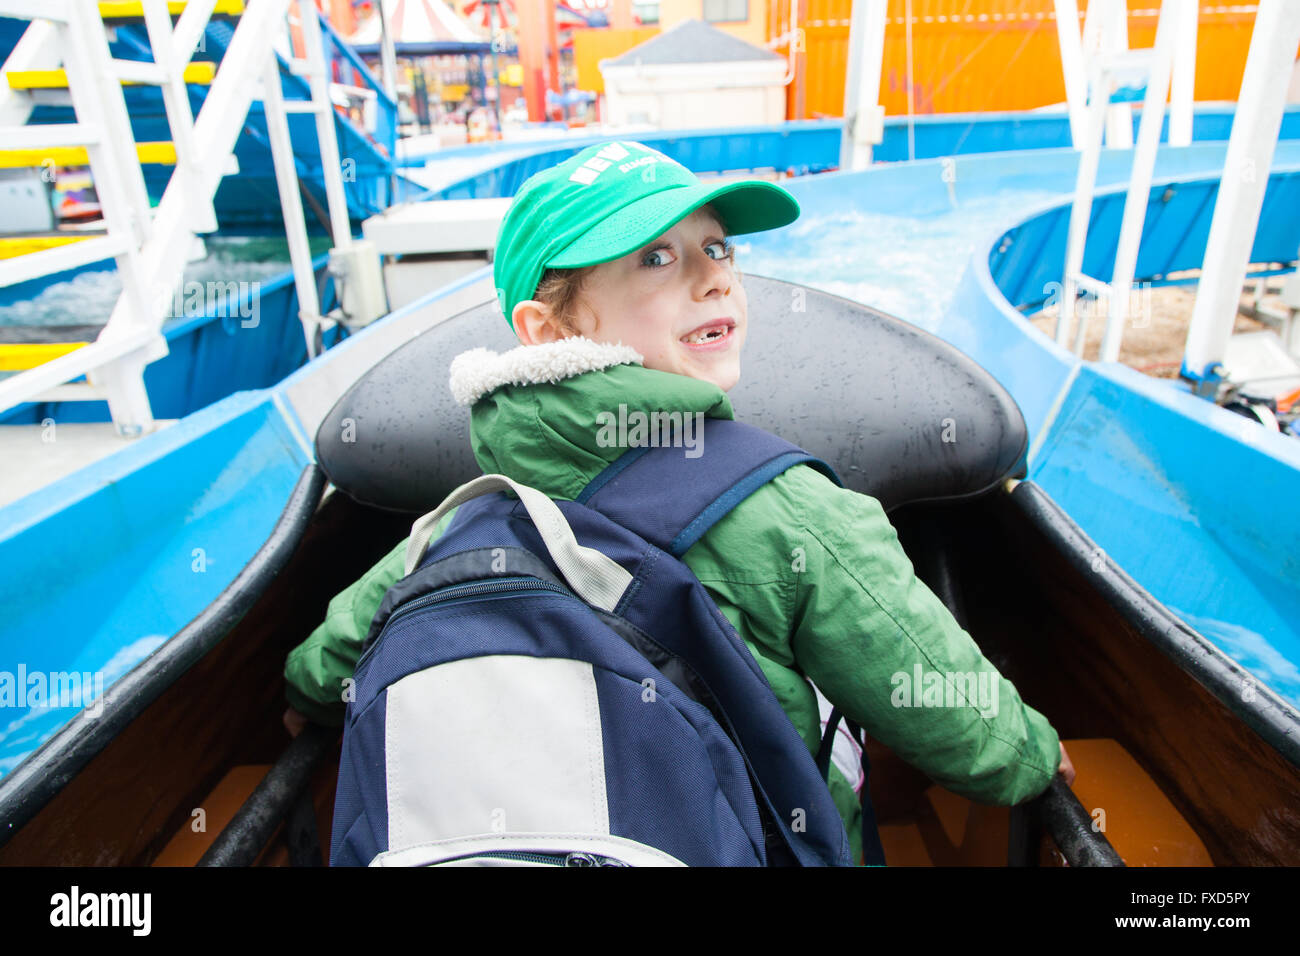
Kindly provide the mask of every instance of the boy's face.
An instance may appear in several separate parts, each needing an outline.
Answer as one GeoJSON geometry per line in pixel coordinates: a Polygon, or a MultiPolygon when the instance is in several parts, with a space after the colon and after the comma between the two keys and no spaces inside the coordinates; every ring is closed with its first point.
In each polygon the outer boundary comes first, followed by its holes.
{"type": "Polygon", "coordinates": [[[629,255],[599,265],[585,278],[579,308],[581,334],[599,342],[620,343],[634,347],[645,359],[645,367],[713,382],[725,391],[737,384],[740,372],[739,359],[747,328],[747,300],[721,225],[709,209],[700,208],[678,222],[658,238],[629,255]]]}
{"type": "Polygon", "coordinates": [[[582,300],[584,333],[600,341],[625,343],[643,354],[647,367],[710,381],[727,391],[739,381],[740,353],[747,329],[747,300],[734,264],[734,258],[718,219],[706,208],[700,208],[677,223],[657,239],[633,253],[599,266],[584,281],[582,300]]]}

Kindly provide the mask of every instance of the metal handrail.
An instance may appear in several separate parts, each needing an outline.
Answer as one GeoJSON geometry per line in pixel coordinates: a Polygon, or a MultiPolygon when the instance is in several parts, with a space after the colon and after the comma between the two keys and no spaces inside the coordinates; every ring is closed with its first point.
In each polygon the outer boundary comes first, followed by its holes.
{"type": "MultiPolygon", "coordinates": [[[[1031,839],[1026,841],[1025,852],[1033,852],[1037,843],[1032,838],[1035,830],[1041,828],[1052,840],[1070,867],[1123,867],[1127,865],[1102,832],[1097,829],[1093,819],[1061,776],[1056,776],[1046,791],[1026,805],[1031,839]]],[[[1017,835],[1013,832],[1013,844],[1017,835]]],[[[1011,860],[1013,866],[1019,861],[1011,860]]]]}
{"type": "Polygon", "coordinates": [[[338,739],[339,731],[310,723],[294,739],[198,862],[200,867],[235,866],[251,866],[261,854],[278,827],[292,814],[306,791],[313,771],[338,739]]]}

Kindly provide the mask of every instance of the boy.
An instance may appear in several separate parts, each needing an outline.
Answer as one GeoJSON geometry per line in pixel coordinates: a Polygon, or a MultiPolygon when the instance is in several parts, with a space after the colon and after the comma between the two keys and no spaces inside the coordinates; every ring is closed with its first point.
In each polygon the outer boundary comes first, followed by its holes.
{"type": "MultiPolygon", "coordinates": [[[[748,320],[747,303],[728,236],[782,227],[799,217],[797,201],[780,186],[755,180],[710,187],[665,155],[632,141],[595,145],[524,183],[502,224],[494,267],[499,303],[522,345],[501,355],[476,348],[453,361],[450,386],[458,401],[471,407],[471,440],[484,473],[501,473],[556,498],[574,500],[594,477],[626,450],[603,440],[599,416],[626,405],[628,414],[663,412],[733,418],[726,392],[737,383],[748,320]]],[[[996,671],[934,595],[916,578],[878,501],[841,488],[802,464],[760,487],[710,530],[682,557],[745,641],[805,743],[816,752],[821,730],[812,680],[850,719],[947,788],[985,803],[1016,804],[1043,791],[1059,768],[1069,782],[1074,772],[1053,728],[996,671]],[[898,707],[897,678],[918,670],[926,674],[988,674],[997,706],[948,694],[948,706],[898,707]]],[[[344,715],[339,683],[352,675],[362,640],[386,590],[402,576],[405,541],[331,603],[326,621],[288,657],[288,725],[293,733],[306,718],[337,725],[344,715]]],[[[850,783],[833,769],[831,787],[857,856],[861,851],[861,815],[850,783]]]]}

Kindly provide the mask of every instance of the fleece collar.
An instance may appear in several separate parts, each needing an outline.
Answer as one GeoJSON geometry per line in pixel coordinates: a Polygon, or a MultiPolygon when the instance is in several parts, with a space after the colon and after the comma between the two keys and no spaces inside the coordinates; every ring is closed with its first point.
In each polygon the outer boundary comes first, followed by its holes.
{"type": "Polygon", "coordinates": [[[713,382],[646,368],[636,351],[623,345],[606,345],[575,338],[545,345],[521,347],[499,354],[479,348],[458,356],[452,364],[451,387],[458,402],[470,405],[470,434],[475,457],[483,473],[501,473],[556,498],[575,499],[591,480],[626,449],[606,445],[601,428],[602,419],[663,410],[732,419],[734,413],[726,396],[713,382]]]}
{"type": "Polygon", "coordinates": [[[599,343],[583,337],[573,337],[549,343],[517,347],[500,354],[484,348],[477,348],[461,354],[453,360],[450,370],[450,387],[456,402],[469,407],[481,398],[506,385],[552,384],[585,373],[624,364],[643,365],[643,357],[633,348],[619,344],[599,343]]]}

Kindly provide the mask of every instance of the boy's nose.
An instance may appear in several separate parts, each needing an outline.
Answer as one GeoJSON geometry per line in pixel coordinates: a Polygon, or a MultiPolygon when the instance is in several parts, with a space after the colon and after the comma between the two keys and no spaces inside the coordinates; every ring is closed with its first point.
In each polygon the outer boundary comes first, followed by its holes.
{"type": "Polygon", "coordinates": [[[715,259],[702,251],[698,253],[699,259],[703,261],[701,278],[697,280],[702,290],[701,298],[709,295],[716,287],[724,297],[730,294],[732,282],[734,278],[729,267],[730,259],[715,259]]]}

